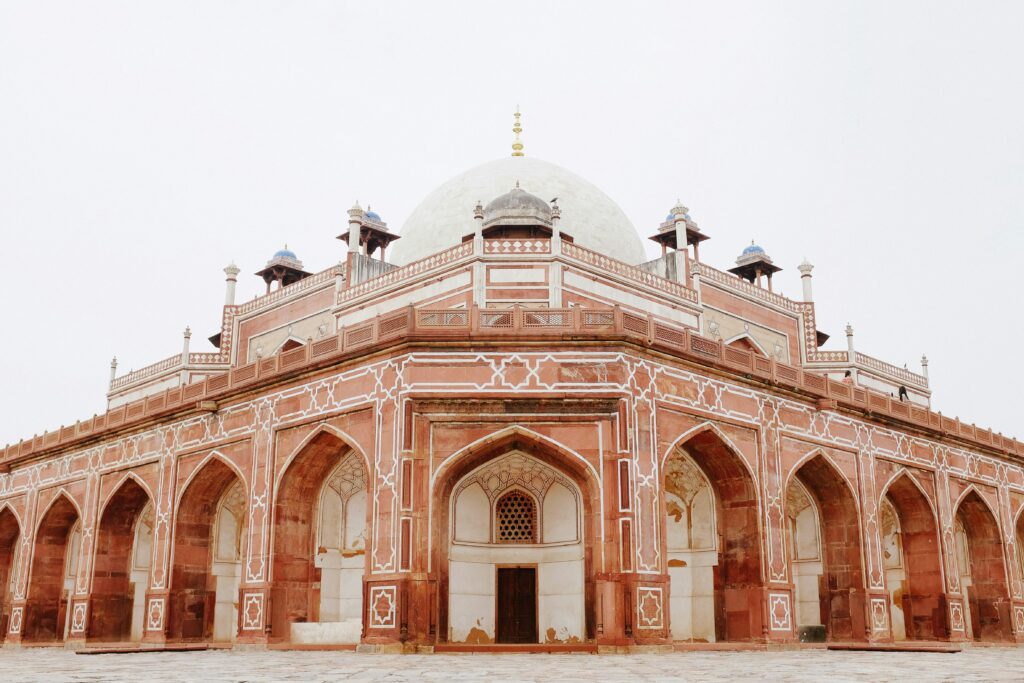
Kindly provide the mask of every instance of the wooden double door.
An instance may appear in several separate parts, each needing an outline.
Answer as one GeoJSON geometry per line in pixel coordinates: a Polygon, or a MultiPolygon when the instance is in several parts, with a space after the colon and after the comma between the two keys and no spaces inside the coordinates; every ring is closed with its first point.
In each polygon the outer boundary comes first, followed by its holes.
{"type": "Polygon", "coordinates": [[[537,579],[535,567],[498,567],[497,572],[497,620],[496,643],[538,643],[537,606],[537,579]]]}

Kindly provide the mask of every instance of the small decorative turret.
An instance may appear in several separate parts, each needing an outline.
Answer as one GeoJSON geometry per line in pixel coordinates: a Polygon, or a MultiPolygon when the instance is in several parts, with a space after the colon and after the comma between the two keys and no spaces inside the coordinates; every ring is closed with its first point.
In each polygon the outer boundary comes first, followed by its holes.
{"type": "Polygon", "coordinates": [[[277,251],[262,270],[255,273],[266,282],[267,287],[266,291],[269,295],[272,282],[277,282],[279,289],[310,276],[312,274],[303,270],[303,265],[294,252],[285,245],[283,249],[277,251]]]}
{"type": "Polygon", "coordinates": [[[118,363],[116,356],[115,355],[112,359],[110,366],[110,384],[112,384],[116,376],[117,367],[118,363]]]}
{"type": "Polygon", "coordinates": [[[376,250],[380,249],[380,260],[384,261],[387,247],[390,243],[400,238],[400,236],[390,232],[386,224],[378,213],[373,211],[371,206],[364,212],[357,201],[348,212],[349,218],[349,228],[347,232],[337,237],[337,239],[347,242],[349,253],[361,253],[368,257],[373,255],[376,250]]]}
{"type": "Polygon", "coordinates": [[[929,361],[926,355],[922,354],[921,363],[922,373],[926,379],[929,377],[929,371],[928,369],[929,365],[929,361]]]}
{"type": "Polygon", "coordinates": [[[774,265],[772,261],[763,248],[751,241],[750,246],[746,247],[736,261],[736,266],[728,271],[761,287],[762,276],[767,276],[768,290],[772,292],[772,277],[773,273],[781,271],[780,267],[774,265]]]}
{"type": "Polygon", "coordinates": [[[686,251],[689,245],[693,245],[694,251],[694,260],[699,262],[699,243],[710,238],[700,231],[696,223],[690,216],[687,208],[678,200],[659,227],[658,233],[648,238],[662,245],[662,252],[664,256],[670,248],[677,251],[686,251]]]}

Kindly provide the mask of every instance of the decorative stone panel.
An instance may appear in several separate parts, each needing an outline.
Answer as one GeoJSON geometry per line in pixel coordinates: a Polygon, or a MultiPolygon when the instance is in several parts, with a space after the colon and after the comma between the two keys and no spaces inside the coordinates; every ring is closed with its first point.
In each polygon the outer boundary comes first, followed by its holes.
{"type": "Polygon", "coordinates": [[[397,610],[397,586],[391,585],[389,586],[376,586],[371,588],[369,594],[369,615],[371,628],[394,628],[397,624],[396,614],[397,610]]]}
{"type": "Polygon", "coordinates": [[[770,627],[771,631],[792,631],[791,606],[789,593],[769,593],[768,600],[770,627]]]}

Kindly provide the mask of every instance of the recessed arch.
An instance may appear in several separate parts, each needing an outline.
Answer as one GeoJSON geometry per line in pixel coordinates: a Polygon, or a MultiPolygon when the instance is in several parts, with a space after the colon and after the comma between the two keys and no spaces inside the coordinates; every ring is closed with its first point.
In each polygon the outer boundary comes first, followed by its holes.
{"type": "Polygon", "coordinates": [[[152,508],[152,499],[149,490],[133,472],[123,476],[106,500],[101,510],[95,543],[88,631],[86,636],[91,640],[107,642],[130,640],[132,633],[132,624],[136,600],[144,597],[146,583],[135,585],[141,577],[132,574],[136,551],[137,529],[145,509],[152,508]]]}
{"type": "Polygon", "coordinates": [[[997,515],[981,493],[971,485],[959,498],[955,510],[955,518],[962,527],[966,542],[966,557],[958,557],[959,567],[961,575],[961,588],[965,595],[971,636],[977,641],[1004,642],[1012,639],[1011,611],[1002,539],[997,515]]]}
{"type": "Polygon", "coordinates": [[[370,471],[364,454],[341,430],[322,424],[310,434],[284,459],[275,477],[275,490],[272,514],[272,560],[270,571],[272,588],[271,633],[275,639],[305,643],[357,643],[362,627],[362,578],[366,571],[366,535],[372,510],[368,494],[370,471]]]}
{"type": "Polygon", "coordinates": [[[244,479],[236,466],[216,451],[206,457],[188,477],[177,500],[173,532],[172,561],[168,615],[168,639],[174,641],[232,640],[235,633],[235,622],[232,611],[237,609],[237,591],[247,519],[247,498],[244,479]],[[228,514],[236,528],[239,547],[231,554],[238,555],[220,562],[216,552],[221,542],[218,533],[220,518],[228,514]],[[225,509],[225,503],[230,503],[230,509],[225,509]]]}
{"type": "Polygon", "coordinates": [[[509,444],[521,442],[547,457],[556,456],[556,459],[569,458],[568,464],[576,471],[582,468],[594,482],[600,481],[600,475],[594,465],[576,451],[552,439],[520,425],[512,425],[489,435],[480,438],[448,456],[437,468],[431,476],[431,490],[435,491],[440,480],[452,478],[449,470],[456,466],[462,472],[467,471],[462,464],[467,458],[478,463],[506,450],[509,444]],[[480,459],[480,454],[492,454],[480,459]]]}
{"type": "Polygon", "coordinates": [[[226,468],[240,481],[244,484],[247,482],[247,478],[242,470],[229,458],[219,451],[214,450],[203,458],[199,464],[191,471],[184,481],[178,486],[178,493],[175,502],[175,519],[186,492],[190,489],[195,479],[212,463],[217,463],[226,468]]]}
{"type": "Polygon", "coordinates": [[[295,459],[302,454],[311,442],[325,434],[336,438],[360,457],[368,476],[374,471],[369,457],[365,451],[353,437],[344,431],[330,424],[320,424],[307,435],[293,448],[282,462],[275,473],[274,486],[275,500],[280,486],[281,480],[295,459]]]}
{"type": "Polygon", "coordinates": [[[948,639],[949,635],[948,612],[945,596],[938,517],[928,494],[910,472],[903,468],[892,476],[883,489],[878,508],[887,503],[892,506],[897,518],[894,531],[888,533],[884,523],[880,523],[883,549],[890,548],[889,555],[882,556],[886,585],[889,593],[894,637],[915,640],[948,639]]]}
{"type": "MultiPolygon", "coordinates": [[[[501,564],[499,557],[511,552],[518,558],[512,565],[522,567],[522,561],[534,568],[539,594],[546,600],[564,592],[565,608],[543,613],[560,617],[554,623],[538,618],[539,635],[546,642],[561,642],[575,638],[585,640],[594,637],[595,567],[600,560],[598,547],[592,552],[582,552],[586,540],[602,538],[602,496],[595,468],[580,455],[558,442],[518,425],[512,425],[473,442],[448,456],[432,477],[430,488],[431,518],[429,563],[439,577],[437,596],[437,631],[439,639],[483,643],[502,638],[503,604],[499,595],[501,588],[497,575],[465,575],[470,568],[485,572],[501,564]],[[542,479],[564,479],[578,495],[575,502],[577,540],[555,545],[571,568],[566,584],[550,593],[543,587],[554,579],[548,561],[534,556],[543,549],[529,544],[502,548],[500,544],[484,542],[475,550],[454,542],[455,495],[464,479],[492,467],[536,468],[549,472],[542,479]],[[470,582],[481,592],[479,598],[464,593],[470,582]],[[477,552],[482,553],[482,564],[469,560],[477,552]],[[460,608],[482,601],[479,607],[460,608]]],[[[493,505],[481,514],[493,514],[493,505]]]]}
{"type": "Polygon", "coordinates": [[[65,490],[60,489],[46,507],[40,516],[34,536],[32,563],[23,629],[23,639],[28,642],[51,642],[63,640],[67,635],[69,599],[74,590],[77,571],[79,530],[81,517],[78,506],[65,490]]]}
{"type": "Polygon", "coordinates": [[[713,424],[705,423],[688,431],[673,442],[662,463],[662,510],[660,532],[663,538],[670,579],[670,626],[673,638],[726,641],[747,641],[761,638],[762,611],[761,607],[764,576],[761,560],[761,526],[757,480],[733,443],[713,424]],[[705,542],[699,542],[704,534],[694,535],[692,530],[706,528],[710,535],[705,542]],[[687,524],[687,533],[669,533],[680,524],[687,524]]]}
{"type": "Polygon", "coordinates": [[[117,494],[127,481],[132,481],[144,491],[150,501],[154,501],[154,496],[150,486],[144,479],[134,472],[129,470],[123,474],[114,486],[112,486],[100,504],[99,509],[101,517],[113,498],[117,494]]]}
{"type": "Polygon", "coordinates": [[[787,492],[794,481],[799,482],[810,497],[820,516],[818,535],[820,540],[822,581],[818,590],[821,617],[825,638],[829,640],[863,640],[866,636],[866,597],[858,499],[851,483],[836,465],[819,449],[815,449],[802,458],[792,469],[787,479],[787,492]]]}

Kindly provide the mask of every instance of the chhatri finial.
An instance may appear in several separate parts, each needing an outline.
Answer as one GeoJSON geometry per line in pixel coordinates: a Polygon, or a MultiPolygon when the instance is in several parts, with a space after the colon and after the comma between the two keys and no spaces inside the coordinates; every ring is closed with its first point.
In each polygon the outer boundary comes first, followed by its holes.
{"type": "Polygon", "coordinates": [[[523,150],[524,146],[520,138],[520,133],[522,132],[522,128],[520,118],[521,114],[517,105],[514,115],[515,120],[514,121],[513,131],[515,135],[515,138],[512,144],[513,153],[512,154],[513,157],[519,157],[524,156],[523,150]]]}

